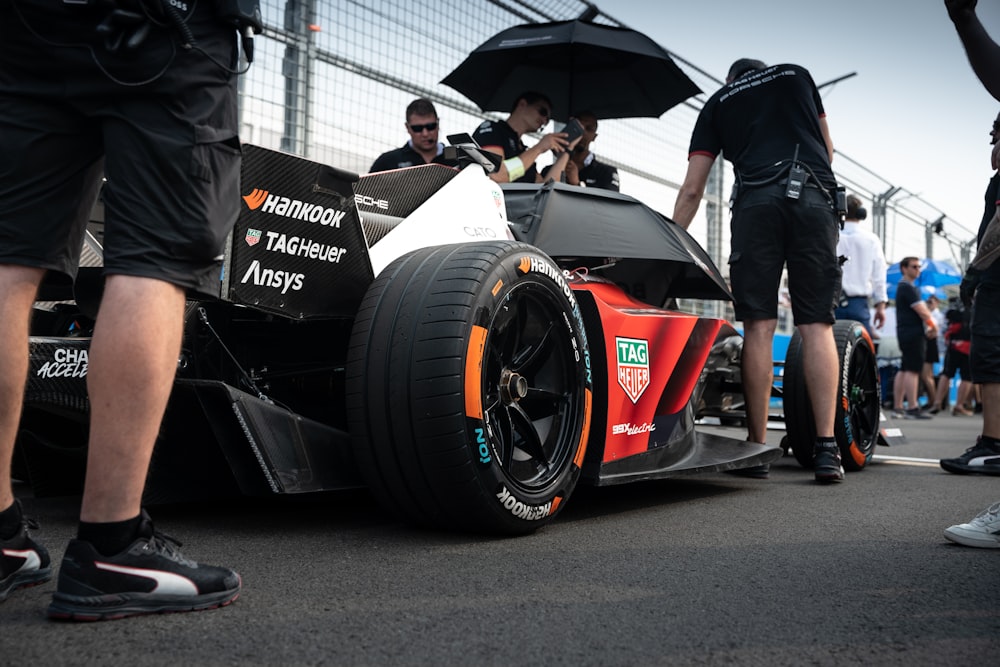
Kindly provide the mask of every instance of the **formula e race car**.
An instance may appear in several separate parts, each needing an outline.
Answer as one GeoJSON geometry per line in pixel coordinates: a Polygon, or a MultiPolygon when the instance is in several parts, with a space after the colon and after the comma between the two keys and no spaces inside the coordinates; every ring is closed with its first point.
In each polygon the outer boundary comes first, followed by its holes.
{"type": "MultiPolygon", "coordinates": [[[[241,213],[228,243],[217,299],[187,302],[183,351],[146,486],[146,503],[160,503],[232,495],[296,494],[367,486],[390,510],[415,523],[452,529],[513,534],[530,532],[558,515],[579,482],[600,485],[751,467],[780,457],[782,448],[748,442],[699,428],[699,418],[735,422],[744,418],[740,361],[743,338],[730,322],[676,310],[676,299],[730,300],[726,283],[704,250],[682,228],[635,199],[618,193],[559,184],[499,186],[485,175],[494,165],[472,144],[449,147],[461,168],[432,165],[358,176],[304,158],[245,145],[241,213]]],[[[80,491],[86,452],[88,346],[101,288],[101,225],[98,205],[74,290],[43,285],[33,320],[30,370],[14,475],[29,482],[38,496],[80,491]]],[[[870,459],[878,437],[879,387],[873,344],[859,323],[845,322],[835,329],[842,367],[837,433],[847,468],[859,471],[870,459]]],[[[812,425],[797,336],[776,385],[791,448],[803,466],[811,466],[812,425]]]]}

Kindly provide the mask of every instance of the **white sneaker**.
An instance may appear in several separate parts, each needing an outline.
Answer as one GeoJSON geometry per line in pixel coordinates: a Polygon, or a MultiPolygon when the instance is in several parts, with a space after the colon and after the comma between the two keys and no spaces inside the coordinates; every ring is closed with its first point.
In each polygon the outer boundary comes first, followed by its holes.
{"type": "Polygon", "coordinates": [[[1000,501],[992,505],[973,519],[968,523],[951,526],[944,531],[945,538],[956,543],[971,547],[992,548],[1000,548],[1000,501]]]}

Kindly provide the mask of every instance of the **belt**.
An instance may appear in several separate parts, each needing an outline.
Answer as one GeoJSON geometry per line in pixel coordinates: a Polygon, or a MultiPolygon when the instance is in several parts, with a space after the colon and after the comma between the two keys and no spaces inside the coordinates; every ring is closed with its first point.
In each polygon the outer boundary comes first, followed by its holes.
{"type": "Polygon", "coordinates": [[[866,295],[857,295],[853,296],[851,295],[847,295],[846,298],[851,299],[867,299],[870,298],[866,295]]]}

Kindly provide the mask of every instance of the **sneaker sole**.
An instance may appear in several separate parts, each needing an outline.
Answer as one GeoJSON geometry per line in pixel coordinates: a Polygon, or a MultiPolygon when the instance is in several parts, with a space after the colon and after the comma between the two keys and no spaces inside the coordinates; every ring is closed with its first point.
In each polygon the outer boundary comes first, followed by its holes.
{"type": "Polygon", "coordinates": [[[236,601],[240,594],[241,586],[235,589],[189,598],[136,593],[84,597],[62,594],[57,591],[53,595],[53,599],[47,610],[47,616],[54,620],[79,621],[93,621],[116,620],[132,616],[209,610],[227,606],[236,601]]]}
{"type": "Polygon", "coordinates": [[[0,590],[0,602],[5,601],[9,595],[17,590],[24,588],[29,588],[43,584],[51,580],[52,576],[50,567],[13,576],[8,585],[2,590],[0,590]]]}
{"type": "Polygon", "coordinates": [[[993,537],[984,537],[978,534],[970,536],[958,531],[953,531],[949,528],[944,531],[945,538],[955,543],[965,546],[983,548],[1000,548],[1000,539],[993,537]]]}
{"type": "Polygon", "coordinates": [[[957,474],[980,474],[994,476],[1000,476],[1000,467],[996,466],[971,466],[947,460],[939,460],[940,467],[946,471],[957,474]]]}
{"type": "Polygon", "coordinates": [[[815,473],[815,479],[817,482],[826,484],[843,482],[845,476],[842,468],[838,470],[831,469],[825,470],[817,470],[815,473]]]}

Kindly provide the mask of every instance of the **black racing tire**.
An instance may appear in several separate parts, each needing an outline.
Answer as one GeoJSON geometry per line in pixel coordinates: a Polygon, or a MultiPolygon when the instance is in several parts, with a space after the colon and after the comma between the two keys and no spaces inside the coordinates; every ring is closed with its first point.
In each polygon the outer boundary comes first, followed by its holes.
{"type": "Polygon", "coordinates": [[[347,365],[348,419],[358,466],[373,495],[395,514],[429,527],[513,535],[529,533],[553,519],[566,503],[579,478],[591,416],[592,388],[589,347],[576,299],[556,263],[535,247],[522,243],[503,241],[426,248],[412,252],[392,262],[369,287],[353,327],[347,365]]]}
{"type": "MultiPolygon", "coordinates": [[[[850,320],[841,320],[834,324],[833,330],[840,366],[835,424],[835,433],[845,471],[861,471],[870,462],[878,441],[881,403],[879,375],[874,345],[862,323],[850,320]]],[[[785,362],[782,393],[787,437],[794,456],[803,467],[813,468],[813,449],[816,436],[813,415],[805,380],[802,356],[802,341],[797,329],[790,341],[785,362]]]]}

